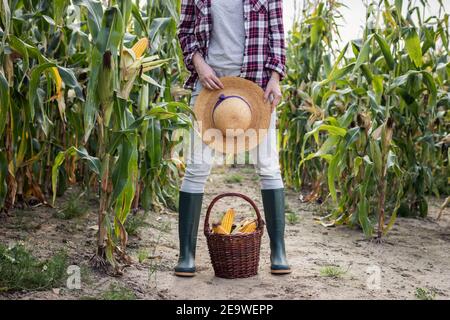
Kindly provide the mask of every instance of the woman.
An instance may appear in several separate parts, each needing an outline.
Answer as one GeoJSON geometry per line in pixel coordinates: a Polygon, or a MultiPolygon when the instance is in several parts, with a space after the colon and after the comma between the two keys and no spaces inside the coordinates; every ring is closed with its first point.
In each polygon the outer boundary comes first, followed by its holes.
{"type": "MultiPolygon", "coordinates": [[[[201,89],[218,90],[224,88],[219,77],[228,76],[238,76],[253,81],[264,89],[266,101],[270,99],[273,111],[282,98],[279,82],[285,74],[285,50],[282,8],[282,0],[182,0],[180,21],[178,35],[183,52],[185,65],[191,74],[184,87],[193,90],[191,101],[192,107],[201,89]]],[[[257,148],[258,158],[256,166],[260,179],[266,225],[270,239],[271,255],[271,273],[276,274],[286,274],[291,272],[286,258],[284,239],[285,218],[284,213],[284,187],[281,177],[276,146],[276,134],[275,130],[276,112],[272,112],[271,128],[263,143],[257,148]]],[[[205,184],[211,170],[213,154],[207,145],[201,143],[201,149],[191,151],[179,196],[179,224],[180,252],[178,264],[175,269],[175,274],[179,276],[195,276],[195,254],[197,234],[205,184]]]]}

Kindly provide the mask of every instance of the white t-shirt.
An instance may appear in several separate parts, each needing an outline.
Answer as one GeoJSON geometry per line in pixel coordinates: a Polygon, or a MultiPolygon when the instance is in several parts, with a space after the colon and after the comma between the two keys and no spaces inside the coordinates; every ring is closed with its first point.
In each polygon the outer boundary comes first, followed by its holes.
{"type": "Polygon", "coordinates": [[[212,27],[209,46],[206,61],[219,75],[224,74],[231,75],[228,73],[232,72],[234,76],[239,76],[243,62],[245,46],[245,37],[244,14],[243,0],[212,0],[211,5],[212,27]]]}

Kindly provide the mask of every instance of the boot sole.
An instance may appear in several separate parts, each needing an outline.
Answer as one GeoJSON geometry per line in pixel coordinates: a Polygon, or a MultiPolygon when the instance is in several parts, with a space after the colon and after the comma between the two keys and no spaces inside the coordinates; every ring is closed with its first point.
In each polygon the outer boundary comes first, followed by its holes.
{"type": "Polygon", "coordinates": [[[283,275],[292,273],[292,270],[290,269],[286,270],[271,270],[271,273],[275,275],[283,275]]]}
{"type": "Polygon", "coordinates": [[[175,275],[181,277],[194,277],[195,275],[195,273],[193,272],[175,272],[175,275]]]}

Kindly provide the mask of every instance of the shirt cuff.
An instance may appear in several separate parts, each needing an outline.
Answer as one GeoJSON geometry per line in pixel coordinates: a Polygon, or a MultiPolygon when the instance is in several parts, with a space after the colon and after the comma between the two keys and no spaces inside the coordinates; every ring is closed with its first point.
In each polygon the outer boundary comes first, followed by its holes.
{"type": "Polygon", "coordinates": [[[195,53],[200,52],[199,47],[196,45],[195,45],[186,56],[185,59],[185,64],[188,71],[193,72],[195,71],[195,67],[193,62],[193,58],[195,54],[195,53]]]}
{"type": "Polygon", "coordinates": [[[282,80],[285,76],[285,68],[283,64],[277,59],[272,57],[269,57],[265,65],[265,68],[275,71],[280,74],[280,80],[282,80]]]}

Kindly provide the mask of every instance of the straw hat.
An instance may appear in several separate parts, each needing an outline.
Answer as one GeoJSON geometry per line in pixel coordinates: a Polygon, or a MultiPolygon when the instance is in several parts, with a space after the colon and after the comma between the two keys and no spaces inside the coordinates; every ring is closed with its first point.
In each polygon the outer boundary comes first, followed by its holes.
{"type": "Polygon", "coordinates": [[[271,116],[271,108],[270,103],[264,101],[264,92],[258,85],[251,81],[238,77],[224,77],[220,79],[224,86],[223,90],[213,90],[203,89],[198,96],[194,107],[194,111],[197,122],[198,130],[201,134],[203,141],[215,150],[223,153],[232,154],[253,149],[260,143],[267,133],[269,127],[271,116]]]}

